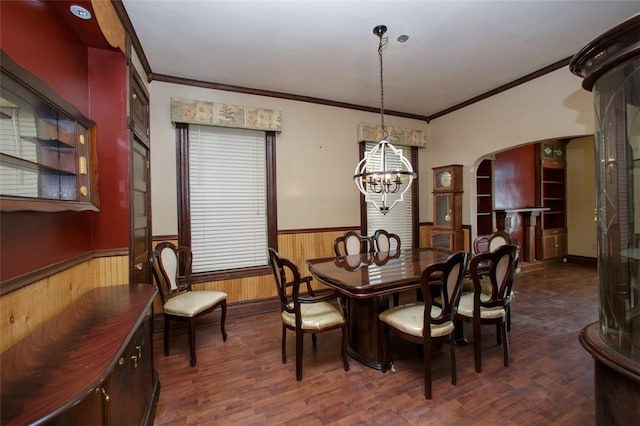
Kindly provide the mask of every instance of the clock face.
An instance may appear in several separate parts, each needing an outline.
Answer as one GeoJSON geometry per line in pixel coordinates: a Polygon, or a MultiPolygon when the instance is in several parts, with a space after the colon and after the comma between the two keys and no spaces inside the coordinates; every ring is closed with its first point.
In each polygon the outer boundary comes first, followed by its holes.
{"type": "Polygon", "coordinates": [[[437,185],[442,188],[447,188],[451,187],[452,181],[452,177],[451,173],[447,171],[443,171],[437,175],[437,185]]]}

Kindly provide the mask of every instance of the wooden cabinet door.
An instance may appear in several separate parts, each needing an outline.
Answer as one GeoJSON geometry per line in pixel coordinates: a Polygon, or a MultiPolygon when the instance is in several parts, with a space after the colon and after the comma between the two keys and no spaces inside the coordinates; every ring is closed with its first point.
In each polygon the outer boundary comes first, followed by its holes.
{"type": "Polygon", "coordinates": [[[130,262],[130,283],[152,283],[149,262],[149,256],[151,248],[151,241],[150,154],[150,134],[149,95],[133,65],[130,70],[129,87],[129,122],[131,150],[131,174],[132,178],[131,189],[130,250],[132,254],[130,262]]]}
{"type": "Polygon", "coordinates": [[[132,249],[130,278],[132,283],[148,283],[152,285],[149,261],[151,246],[151,218],[149,149],[135,136],[132,148],[133,175],[131,226],[131,245],[132,249]]]}
{"type": "Polygon", "coordinates": [[[109,408],[109,425],[142,425],[147,408],[149,397],[152,393],[153,381],[152,349],[150,339],[150,310],[145,319],[134,335],[130,343],[108,379],[108,392],[110,397],[109,408]]]}
{"type": "Polygon", "coordinates": [[[551,230],[543,231],[542,242],[543,249],[542,258],[544,260],[565,257],[567,256],[567,235],[565,229],[560,229],[558,230],[551,230]]]}
{"type": "Polygon", "coordinates": [[[50,421],[45,423],[47,425],[94,425],[96,426],[106,424],[106,408],[107,404],[105,392],[103,392],[104,388],[101,386],[88,394],[86,398],[79,403],[61,414],[50,421]]]}

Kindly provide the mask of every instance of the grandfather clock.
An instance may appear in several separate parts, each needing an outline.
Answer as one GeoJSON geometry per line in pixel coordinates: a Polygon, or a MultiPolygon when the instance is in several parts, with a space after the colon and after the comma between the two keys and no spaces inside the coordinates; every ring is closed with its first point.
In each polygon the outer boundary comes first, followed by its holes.
{"type": "Polygon", "coordinates": [[[432,241],[432,247],[445,248],[452,250],[463,250],[464,248],[461,218],[462,214],[462,195],[463,191],[462,178],[463,165],[451,165],[441,167],[433,168],[433,177],[434,181],[433,200],[434,212],[433,216],[432,241]]]}

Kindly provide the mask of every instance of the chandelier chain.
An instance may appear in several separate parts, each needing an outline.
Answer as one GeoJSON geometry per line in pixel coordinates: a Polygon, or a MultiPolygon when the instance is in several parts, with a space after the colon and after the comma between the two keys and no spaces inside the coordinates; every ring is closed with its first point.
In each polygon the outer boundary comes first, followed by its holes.
{"type": "Polygon", "coordinates": [[[381,118],[381,124],[383,136],[384,141],[388,139],[388,132],[387,132],[384,120],[384,95],[383,72],[383,51],[386,46],[388,41],[388,37],[384,37],[383,34],[379,34],[380,39],[379,42],[378,52],[380,65],[380,80],[381,106],[380,110],[381,118]]]}

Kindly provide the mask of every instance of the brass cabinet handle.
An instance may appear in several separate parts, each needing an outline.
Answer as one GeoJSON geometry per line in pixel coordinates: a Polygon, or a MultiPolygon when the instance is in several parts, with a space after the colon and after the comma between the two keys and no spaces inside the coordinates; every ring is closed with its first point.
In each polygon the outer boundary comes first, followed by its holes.
{"type": "Polygon", "coordinates": [[[106,391],[104,387],[98,387],[100,388],[96,388],[96,393],[102,393],[106,402],[108,402],[110,401],[110,397],[106,391]]]}

